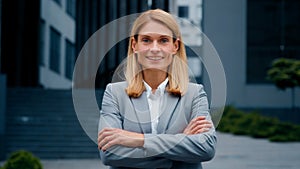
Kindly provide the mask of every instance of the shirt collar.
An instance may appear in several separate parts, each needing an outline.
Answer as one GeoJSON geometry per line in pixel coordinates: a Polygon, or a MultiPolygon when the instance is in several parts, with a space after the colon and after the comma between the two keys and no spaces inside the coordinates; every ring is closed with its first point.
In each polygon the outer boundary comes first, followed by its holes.
{"type": "MultiPolygon", "coordinates": [[[[160,96],[164,94],[166,86],[168,82],[168,78],[166,78],[158,87],[155,93],[155,95],[159,94],[160,96]]],[[[143,80],[146,89],[147,97],[149,97],[152,93],[152,88],[144,81],[143,80]]]]}

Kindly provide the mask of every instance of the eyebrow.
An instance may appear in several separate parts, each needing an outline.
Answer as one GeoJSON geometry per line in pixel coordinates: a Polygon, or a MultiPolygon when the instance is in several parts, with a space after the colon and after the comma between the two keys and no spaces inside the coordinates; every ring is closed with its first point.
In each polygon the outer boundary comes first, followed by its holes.
{"type": "MultiPolygon", "coordinates": [[[[166,35],[160,35],[159,38],[169,37],[170,38],[174,38],[172,36],[166,35]]],[[[150,35],[142,34],[138,34],[141,36],[146,37],[153,37],[150,35]]]]}

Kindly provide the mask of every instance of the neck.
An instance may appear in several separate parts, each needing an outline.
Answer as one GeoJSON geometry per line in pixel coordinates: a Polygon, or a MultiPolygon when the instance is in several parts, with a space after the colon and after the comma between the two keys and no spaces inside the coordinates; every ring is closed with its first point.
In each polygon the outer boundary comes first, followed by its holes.
{"type": "Polygon", "coordinates": [[[157,70],[151,70],[147,69],[149,70],[143,70],[143,76],[144,80],[151,88],[155,90],[167,77],[167,73],[165,71],[157,70]]]}

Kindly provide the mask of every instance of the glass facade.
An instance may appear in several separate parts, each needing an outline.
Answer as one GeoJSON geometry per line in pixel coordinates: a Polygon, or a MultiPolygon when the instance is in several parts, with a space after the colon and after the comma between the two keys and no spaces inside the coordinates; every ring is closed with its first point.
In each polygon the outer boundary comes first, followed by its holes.
{"type": "Polygon", "coordinates": [[[300,59],[300,1],[294,0],[248,0],[247,11],[247,84],[260,84],[271,83],[266,80],[266,73],[272,61],[277,58],[281,57],[296,58],[300,59]]]}
{"type": "Polygon", "coordinates": [[[50,31],[50,63],[49,65],[50,69],[58,73],[59,75],[60,71],[60,59],[61,41],[61,34],[53,28],[51,26],[50,31]]]}
{"type": "Polygon", "coordinates": [[[55,2],[60,6],[61,6],[61,0],[52,0],[55,2]]]}
{"type": "Polygon", "coordinates": [[[73,75],[73,71],[75,62],[75,45],[69,41],[67,39],[66,41],[66,51],[65,49],[66,54],[65,71],[65,76],[69,79],[71,80],[73,75]]]}
{"type": "Polygon", "coordinates": [[[76,18],[76,0],[66,0],[66,10],[69,15],[73,18],[76,18]]]}
{"type": "Polygon", "coordinates": [[[182,18],[189,18],[189,7],[187,6],[179,6],[178,9],[178,16],[182,18]]]}

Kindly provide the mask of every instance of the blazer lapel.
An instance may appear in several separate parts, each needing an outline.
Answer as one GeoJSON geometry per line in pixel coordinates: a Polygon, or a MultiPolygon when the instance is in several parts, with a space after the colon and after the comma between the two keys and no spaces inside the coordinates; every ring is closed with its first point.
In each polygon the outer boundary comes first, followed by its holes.
{"type": "Polygon", "coordinates": [[[161,108],[161,114],[159,118],[159,122],[158,125],[157,130],[159,134],[164,133],[168,128],[171,120],[178,104],[180,100],[180,97],[171,95],[167,92],[166,91],[163,97],[162,105],[160,106],[161,108]]]}
{"type": "Polygon", "coordinates": [[[137,121],[135,122],[139,123],[139,126],[142,132],[145,133],[150,133],[151,131],[151,122],[150,111],[147,99],[146,93],[144,91],[143,94],[138,98],[131,98],[132,106],[133,104],[134,111],[136,118],[137,121]]]}

